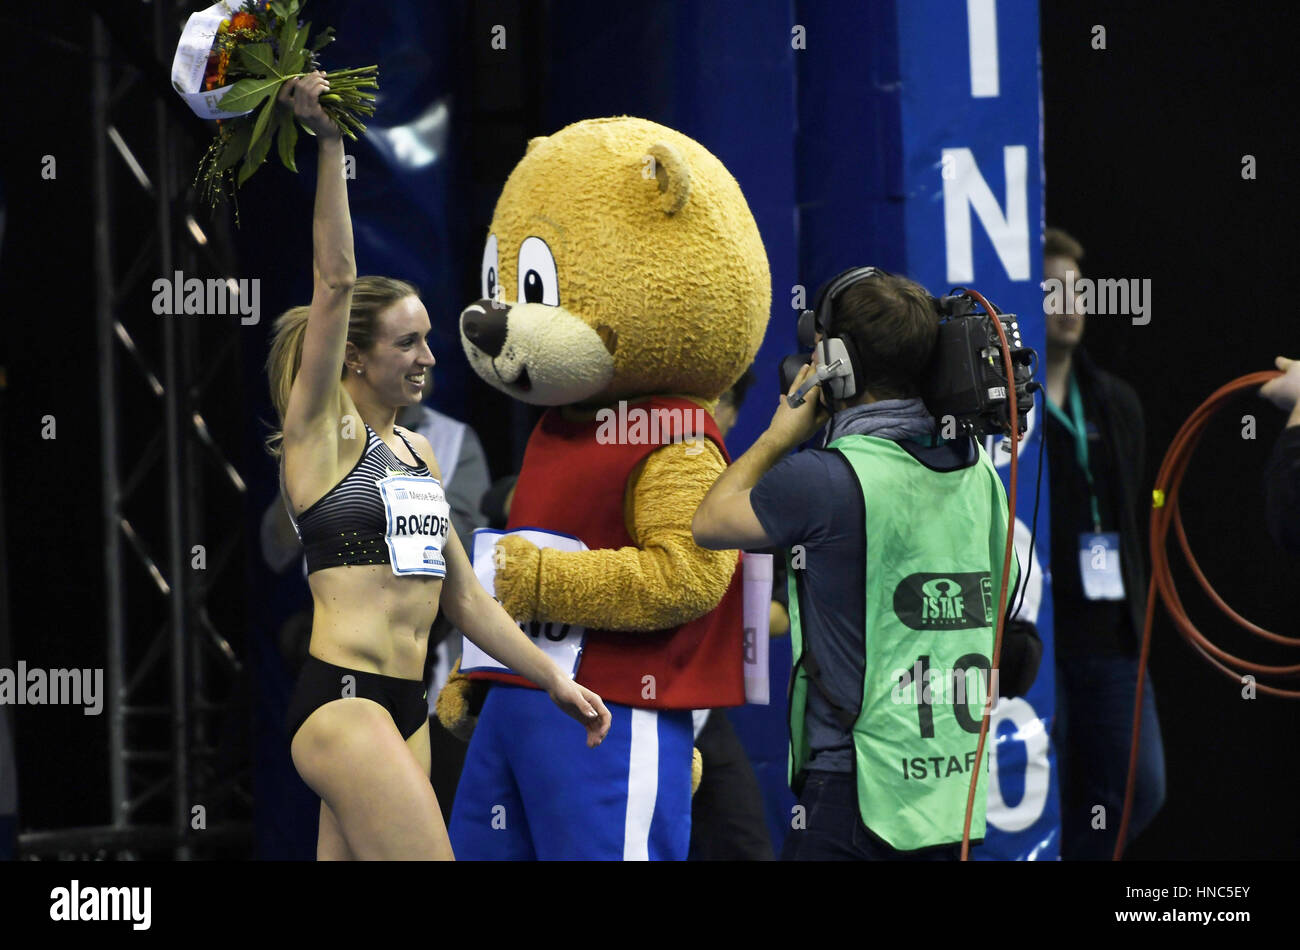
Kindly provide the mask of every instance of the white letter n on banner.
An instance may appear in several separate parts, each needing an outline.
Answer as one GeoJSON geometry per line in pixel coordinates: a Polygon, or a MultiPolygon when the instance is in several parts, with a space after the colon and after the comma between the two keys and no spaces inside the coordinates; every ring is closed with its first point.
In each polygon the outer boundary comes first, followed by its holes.
{"type": "Polygon", "coordinates": [[[946,148],[942,150],[942,165],[950,171],[943,180],[947,281],[951,284],[963,284],[974,280],[969,205],[986,231],[1011,280],[1028,280],[1030,276],[1027,181],[1027,147],[1020,145],[1004,145],[1004,163],[1006,187],[1006,216],[977,167],[972,152],[966,148],[946,148]]]}

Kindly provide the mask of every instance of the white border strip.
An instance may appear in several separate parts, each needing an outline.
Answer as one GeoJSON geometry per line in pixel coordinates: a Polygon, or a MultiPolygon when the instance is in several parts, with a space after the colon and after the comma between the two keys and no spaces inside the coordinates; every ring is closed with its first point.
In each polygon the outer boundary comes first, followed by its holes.
{"type": "Polygon", "coordinates": [[[657,726],[658,714],[657,710],[633,708],[631,712],[628,784],[623,860],[649,860],[648,842],[657,796],[659,757],[657,726]]]}

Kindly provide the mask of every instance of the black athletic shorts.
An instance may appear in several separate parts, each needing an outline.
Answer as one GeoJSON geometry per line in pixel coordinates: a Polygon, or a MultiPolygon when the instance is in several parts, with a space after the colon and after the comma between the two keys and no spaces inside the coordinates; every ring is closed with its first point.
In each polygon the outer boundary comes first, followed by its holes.
{"type": "Polygon", "coordinates": [[[350,697],[365,698],[378,703],[388,711],[404,739],[409,739],[428,719],[427,691],[424,681],[404,679],[355,670],[330,664],[308,655],[299,675],[286,717],[286,724],[290,741],[309,716],[321,706],[333,700],[350,697]]]}

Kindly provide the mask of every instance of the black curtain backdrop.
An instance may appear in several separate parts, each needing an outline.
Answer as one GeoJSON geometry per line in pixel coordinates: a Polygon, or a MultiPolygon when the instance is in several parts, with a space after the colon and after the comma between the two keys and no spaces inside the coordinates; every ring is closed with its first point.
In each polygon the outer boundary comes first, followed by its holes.
{"type": "MultiPolygon", "coordinates": [[[[20,660],[46,669],[104,667],[105,650],[104,593],[94,288],[89,14],[79,4],[58,0],[43,7],[40,18],[11,6],[0,13],[0,29],[26,38],[0,66],[0,84],[11,98],[0,134],[0,167],[8,202],[5,243],[0,252],[0,299],[3,303],[7,392],[3,408],[4,496],[11,639],[10,668],[20,660]],[[57,178],[41,179],[42,157],[54,155],[57,178]],[[56,439],[41,439],[42,417],[54,416],[56,439]]],[[[107,716],[86,717],[77,706],[13,707],[22,828],[55,828],[108,822],[107,716]]]]}
{"type": "MultiPolygon", "coordinates": [[[[1292,35],[1295,17],[1262,3],[1206,11],[1205,5],[1050,2],[1041,7],[1047,223],[1074,233],[1087,250],[1083,271],[1094,277],[1151,279],[1151,323],[1135,327],[1126,317],[1090,317],[1083,343],[1100,364],[1133,384],[1141,399],[1147,425],[1147,491],[1175,432],[1191,412],[1220,385],[1249,372],[1271,369],[1274,356],[1300,354],[1300,338],[1289,298],[1296,258],[1293,112],[1283,91],[1293,87],[1293,65],[1278,38],[1292,35]],[[1244,155],[1255,155],[1258,178],[1242,180],[1244,155]],[[1105,27],[1106,50],[1092,48],[1095,26],[1105,27]]],[[[1300,703],[1271,698],[1241,699],[1241,688],[1193,653],[1160,608],[1154,628],[1151,665],[1165,744],[1168,796],[1164,810],[1128,853],[1136,858],[1294,858],[1300,855],[1300,821],[1292,802],[1299,771],[1293,738],[1300,727],[1300,703]]],[[[1299,633],[1289,598],[1298,578],[1296,563],[1274,547],[1264,528],[1262,470],[1285,419],[1270,405],[1248,395],[1207,430],[1184,485],[1182,511],[1190,543],[1211,583],[1241,614],[1266,628],[1293,636],[1299,633]],[[1256,438],[1242,439],[1245,415],[1255,416],[1256,438]]],[[[1175,570],[1188,612],[1212,640],[1231,653],[1265,663],[1296,663],[1298,658],[1234,629],[1205,599],[1186,570],[1175,570]]]]}

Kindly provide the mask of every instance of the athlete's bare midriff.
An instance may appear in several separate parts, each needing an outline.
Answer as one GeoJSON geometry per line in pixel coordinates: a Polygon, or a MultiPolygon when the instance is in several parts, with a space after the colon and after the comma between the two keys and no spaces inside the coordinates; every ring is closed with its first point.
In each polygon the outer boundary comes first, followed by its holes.
{"type": "Polygon", "coordinates": [[[334,665],[406,679],[422,679],[429,632],[438,610],[443,580],[426,576],[395,576],[389,564],[331,567],[311,574],[308,579],[314,601],[313,625],[309,650],[312,655],[334,665]]]}

